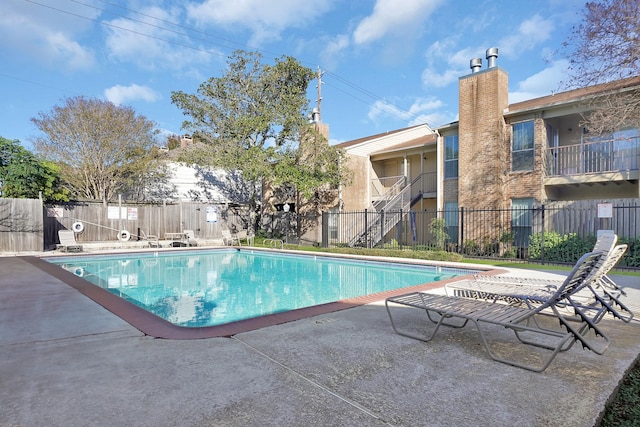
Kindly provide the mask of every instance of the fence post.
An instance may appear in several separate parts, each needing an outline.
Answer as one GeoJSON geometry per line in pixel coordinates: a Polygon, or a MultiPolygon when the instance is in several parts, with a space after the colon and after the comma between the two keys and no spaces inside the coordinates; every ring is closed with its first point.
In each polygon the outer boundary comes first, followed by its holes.
{"type": "Polygon", "coordinates": [[[383,209],[380,213],[380,233],[381,233],[379,245],[381,246],[379,247],[383,247],[384,239],[384,228],[385,216],[385,212],[383,209]]]}
{"type": "Polygon", "coordinates": [[[400,209],[400,219],[397,224],[397,225],[399,228],[398,239],[399,249],[402,250],[402,242],[404,237],[403,234],[403,227],[402,223],[403,217],[403,209],[400,209]]]}
{"type": "Polygon", "coordinates": [[[329,232],[328,228],[328,219],[329,213],[327,212],[322,212],[321,214],[322,234],[321,238],[322,246],[323,248],[327,248],[329,247],[328,236],[329,232]]]}
{"type": "Polygon", "coordinates": [[[368,229],[368,209],[365,208],[364,213],[364,233],[365,247],[368,248],[369,248],[368,229]]]}
{"type": "Polygon", "coordinates": [[[459,246],[459,253],[464,253],[464,236],[465,228],[464,217],[465,219],[464,211],[464,207],[459,208],[460,222],[460,232],[459,237],[460,241],[459,246]]]}
{"type": "Polygon", "coordinates": [[[542,204],[541,209],[541,217],[542,225],[541,230],[542,228],[541,241],[541,263],[543,266],[545,262],[544,257],[544,250],[545,244],[544,246],[545,240],[545,206],[546,205],[542,204]]]}

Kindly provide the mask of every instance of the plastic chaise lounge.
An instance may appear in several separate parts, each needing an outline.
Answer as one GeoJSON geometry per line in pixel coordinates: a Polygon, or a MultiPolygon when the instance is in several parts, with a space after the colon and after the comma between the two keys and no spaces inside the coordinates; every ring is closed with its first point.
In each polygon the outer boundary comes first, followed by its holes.
{"type": "MultiPolygon", "coordinates": [[[[590,311],[592,321],[597,324],[606,313],[627,323],[633,319],[634,313],[619,299],[625,292],[612,281],[607,275],[625,253],[628,245],[615,245],[617,238],[614,234],[603,234],[595,244],[593,252],[603,251],[603,256],[599,264],[594,270],[588,284],[580,294],[574,295],[572,301],[586,311],[590,311]]],[[[501,276],[477,276],[472,280],[466,280],[450,283],[444,286],[447,295],[463,296],[469,298],[485,299],[493,301],[500,300],[514,304],[530,304],[542,303],[552,296],[563,282],[558,280],[524,278],[501,276]]]]}
{"type": "Polygon", "coordinates": [[[141,230],[141,236],[143,240],[147,241],[150,248],[160,248],[162,247],[159,241],[159,239],[157,235],[149,235],[145,233],[145,232],[141,230]]]}
{"type": "Polygon", "coordinates": [[[227,229],[223,230],[222,231],[223,245],[232,246],[236,244],[241,247],[241,243],[239,237],[234,233],[227,229]]]}
{"type": "Polygon", "coordinates": [[[198,246],[198,241],[195,236],[195,234],[193,230],[183,230],[183,231],[186,241],[187,246],[198,246]]]}
{"type": "MultiPolygon", "coordinates": [[[[441,326],[464,327],[469,321],[476,326],[483,344],[491,358],[499,362],[541,373],[548,367],[558,353],[569,349],[576,342],[597,354],[603,354],[609,346],[609,340],[595,324],[580,310],[576,310],[575,316],[566,319],[562,309],[566,301],[570,302],[574,294],[588,284],[589,277],[602,257],[602,253],[591,252],[582,256],[564,282],[548,300],[531,308],[483,300],[452,296],[430,294],[425,292],[414,292],[385,299],[385,304],[393,330],[400,335],[427,342],[431,341],[436,335],[441,326]],[[495,354],[495,345],[491,346],[489,334],[484,331],[492,326],[498,326],[512,330],[519,341],[514,341],[513,345],[521,345],[527,348],[538,348],[549,352],[548,358],[538,365],[529,364],[495,354]],[[428,319],[435,324],[432,333],[423,335],[398,329],[398,324],[392,315],[392,311],[401,310],[397,306],[417,308],[426,314],[428,319]],[[562,326],[561,330],[542,327],[535,317],[542,316],[549,321],[549,311],[562,326]],[[603,343],[596,347],[583,335],[585,330],[593,330],[603,343]]],[[[502,349],[504,353],[512,353],[507,350],[502,349]]]]}
{"type": "Polygon", "coordinates": [[[83,250],[82,245],[78,244],[76,240],[74,231],[70,230],[59,230],[58,233],[60,243],[59,246],[60,250],[64,252],[82,252],[83,250]]]}

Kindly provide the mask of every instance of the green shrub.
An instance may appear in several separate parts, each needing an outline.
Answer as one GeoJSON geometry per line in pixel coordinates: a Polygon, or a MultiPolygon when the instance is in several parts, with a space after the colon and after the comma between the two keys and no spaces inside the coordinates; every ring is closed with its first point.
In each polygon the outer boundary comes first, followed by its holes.
{"type": "Polygon", "coordinates": [[[390,242],[384,243],[382,244],[383,249],[395,249],[399,248],[399,244],[397,240],[396,239],[392,239],[390,242]]]}
{"type": "Polygon", "coordinates": [[[429,230],[435,241],[435,245],[439,250],[444,250],[446,241],[448,237],[446,221],[442,218],[432,218],[429,225],[429,230]]]}
{"type": "Polygon", "coordinates": [[[620,261],[618,265],[622,266],[631,267],[640,267],[640,238],[620,238],[617,244],[627,244],[628,248],[623,257],[620,261]]]}
{"type": "Polygon", "coordinates": [[[499,253],[500,244],[498,239],[494,239],[488,236],[484,236],[474,240],[465,240],[463,244],[463,253],[470,256],[488,257],[497,256],[499,253]]]}
{"type": "Polygon", "coordinates": [[[595,235],[590,235],[582,238],[575,233],[570,233],[562,235],[556,232],[546,232],[544,233],[535,233],[529,237],[529,259],[536,260],[541,260],[543,255],[545,261],[563,263],[573,263],[583,254],[592,250],[596,240],[595,235]]]}

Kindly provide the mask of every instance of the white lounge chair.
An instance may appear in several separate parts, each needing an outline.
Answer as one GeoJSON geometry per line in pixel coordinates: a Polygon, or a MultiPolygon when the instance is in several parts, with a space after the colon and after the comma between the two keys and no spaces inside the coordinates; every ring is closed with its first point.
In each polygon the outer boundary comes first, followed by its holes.
{"type": "Polygon", "coordinates": [[[223,231],[222,229],[222,234],[223,244],[228,246],[232,246],[237,243],[238,246],[241,246],[241,242],[236,233],[232,233],[229,229],[224,229],[223,231]]]}
{"type": "Polygon", "coordinates": [[[237,232],[236,235],[240,243],[245,242],[247,246],[253,246],[254,242],[254,235],[249,233],[248,230],[244,229],[237,232]]]}
{"type": "Polygon", "coordinates": [[[186,241],[186,245],[189,246],[196,246],[198,245],[198,241],[195,236],[195,234],[193,230],[185,230],[183,231],[186,241]]]}
{"type": "MultiPolygon", "coordinates": [[[[627,249],[627,245],[615,245],[618,237],[609,233],[600,235],[592,252],[602,252],[603,256],[598,266],[594,269],[588,285],[579,295],[575,295],[573,300],[592,312],[592,321],[598,322],[606,312],[627,323],[634,318],[633,312],[619,299],[623,292],[606,274],[616,265],[627,249]]],[[[477,276],[472,280],[466,280],[450,283],[445,286],[445,290],[448,295],[462,296],[496,301],[500,300],[512,303],[524,303],[528,304],[544,302],[556,292],[564,281],[558,280],[534,279],[503,276],[477,276]]]]}
{"type": "Polygon", "coordinates": [[[538,372],[545,370],[559,352],[568,350],[576,341],[597,354],[603,354],[609,346],[609,340],[596,325],[580,308],[576,308],[575,316],[565,317],[563,308],[567,303],[571,304],[573,295],[588,284],[593,271],[602,257],[602,253],[588,253],[583,255],[565,281],[547,301],[531,308],[469,298],[431,294],[424,292],[414,292],[386,299],[385,304],[393,330],[398,334],[427,342],[433,340],[441,325],[462,328],[470,321],[475,325],[480,335],[481,341],[491,358],[499,362],[538,372]],[[504,342],[492,345],[485,331],[490,325],[511,329],[522,345],[550,351],[549,356],[541,363],[536,365],[512,359],[518,352],[512,352],[505,349],[498,354],[496,347],[504,347],[504,342]],[[430,334],[418,334],[400,329],[398,322],[392,315],[391,307],[396,305],[420,309],[436,326],[430,334]],[[551,329],[540,325],[549,319],[550,313],[562,326],[561,330],[551,329]],[[597,346],[584,336],[591,331],[605,343],[597,346]],[[450,319],[458,319],[459,323],[450,323],[450,319]]]}
{"type": "Polygon", "coordinates": [[[60,243],[59,244],[59,249],[64,252],[82,252],[83,250],[82,245],[78,244],[76,240],[74,231],[70,230],[59,230],[58,233],[60,243]]]}
{"type": "Polygon", "coordinates": [[[140,230],[141,234],[141,236],[144,240],[148,242],[149,247],[154,248],[160,248],[161,246],[159,242],[159,239],[157,235],[148,235],[142,230],[140,230]]]}

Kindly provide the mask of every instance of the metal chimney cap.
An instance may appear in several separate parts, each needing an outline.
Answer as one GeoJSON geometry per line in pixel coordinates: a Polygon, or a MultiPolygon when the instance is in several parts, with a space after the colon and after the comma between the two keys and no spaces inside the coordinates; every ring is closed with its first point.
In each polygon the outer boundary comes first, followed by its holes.
{"type": "Polygon", "coordinates": [[[482,66],[482,58],[475,58],[470,60],[470,67],[472,71],[474,73],[479,71],[482,66]]]}
{"type": "Polygon", "coordinates": [[[486,50],[486,58],[488,62],[488,68],[492,68],[496,66],[496,62],[498,55],[498,48],[494,47],[486,50]]]}
{"type": "Polygon", "coordinates": [[[488,59],[491,57],[497,57],[498,55],[498,49],[497,47],[493,47],[486,50],[486,58],[488,59]]]}

